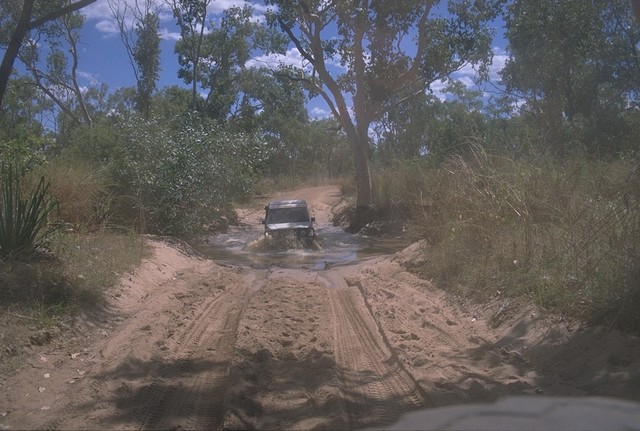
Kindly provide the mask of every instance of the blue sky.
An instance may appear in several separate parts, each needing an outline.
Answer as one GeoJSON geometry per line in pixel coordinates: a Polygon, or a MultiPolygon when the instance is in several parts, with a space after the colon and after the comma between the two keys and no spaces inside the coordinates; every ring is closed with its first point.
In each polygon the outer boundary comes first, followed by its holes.
{"type": "MultiPolygon", "coordinates": [[[[108,0],[100,0],[81,10],[86,18],[80,46],[80,63],[79,72],[84,80],[84,84],[95,83],[106,83],[111,91],[124,86],[135,86],[135,79],[110,9],[108,0]]],[[[186,86],[183,82],[177,78],[177,57],[174,52],[174,46],[180,35],[172,16],[162,0],[157,0],[160,9],[161,45],[161,71],[158,88],[174,85],[186,86]]],[[[497,37],[494,42],[494,63],[491,69],[491,75],[494,80],[498,80],[498,73],[506,61],[505,44],[502,34],[501,21],[493,24],[496,28],[497,37]]],[[[285,56],[277,58],[254,58],[253,63],[275,63],[280,61],[299,66],[302,60],[296,49],[292,47],[285,56]]],[[[208,13],[213,17],[228,7],[244,5],[244,0],[212,0],[208,13]]],[[[309,103],[308,107],[311,117],[322,118],[328,116],[328,109],[323,100],[317,98],[309,103]]],[[[473,79],[476,73],[471,67],[466,67],[452,76],[469,87],[473,86],[473,79]]],[[[260,15],[265,9],[261,2],[252,2],[256,12],[256,19],[260,19],[260,15]]],[[[439,96],[445,84],[437,82],[432,85],[432,91],[439,96]]],[[[118,0],[122,3],[127,1],[133,4],[134,0],[118,0]]]]}

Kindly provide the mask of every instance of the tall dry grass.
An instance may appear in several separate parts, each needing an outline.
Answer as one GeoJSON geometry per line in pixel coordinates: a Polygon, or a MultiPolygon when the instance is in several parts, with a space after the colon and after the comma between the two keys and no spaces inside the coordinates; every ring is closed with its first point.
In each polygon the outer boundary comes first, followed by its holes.
{"type": "Polygon", "coordinates": [[[58,217],[60,221],[72,225],[77,228],[94,228],[103,223],[108,216],[111,197],[109,188],[111,183],[105,172],[85,162],[70,160],[58,159],[53,162],[43,166],[38,173],[48,178],[51,183],[51,192],[59,204],[59,212],[58,217]]]}
{"type": "Polygon", "coordinates": [[[479,146],[472,146],[467,155],[451,157],[436,168],[417,163],[404,163],[375,175],[374,194],[377,205],[394,207],[412,219],[422,237],[431,244],[428,262],[422,269],[423,276],[434,279],[438,284],[481,299],[497,294],[514,296],[527,295],[544,307],[634,330],[640,330],[640,219],[640,180],[637,163],[631,159],[604,162],[575,158],[561,162],[547,158],[525,158],[516,160],[488,154],[479,146]]]}
{"type": "Polygon", "coordinates": [[[114,230],[111,221],[117,211],[110,190],[108,177],[102,172],[87,164],[57,159],[29,173],[24,180],[25,191],[33,187],[40,178],[46,178],[50,186],[46,190],[47,196],[57,203],[55,211],[51,211],[46,220],[48,226],[64,226],[66,229],[57,229],[47,236],[45,247],[50,253],[34,256],[25,262],[0,261],[0,307],[19,307],[23,314],[29,314],[34,310],[52,310],[53,314],[68,313],[70,309],[81,303],[99,302],[106,288],[114,284],[122,271],[129,270],[140,261],[144,248],[142,238],[129,226],[120,226],[114,230]]]}

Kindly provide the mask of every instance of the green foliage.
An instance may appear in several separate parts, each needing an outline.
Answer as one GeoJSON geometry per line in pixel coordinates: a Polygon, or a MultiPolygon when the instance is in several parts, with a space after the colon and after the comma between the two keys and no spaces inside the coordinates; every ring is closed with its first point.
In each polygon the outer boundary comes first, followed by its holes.
{"type": "Polygon", "coordinates": [[[68,136],[59,138],[64,142],[61,156],[69,160],[76,160],[99,166],[105,165],[119,150],[123,142],[117,132],[114,122],[101,117],[90,126],[84,125],[75,127],[69,131],[68,136]]]}
{"type": "Polygon", "coordinates": [[[136,63],[137,69],[137,86],[136,103],[138,111],[142,114],[144,118],[149,118],[150,112],[151,98],[156,88],[156,83],[159,77],[160,67],[160,37],[158,32],[159,26],[159,15],[149,12],[137,23],[135,31],[137,38],[134,46],[132,50],[132,56],[136,63]]]}
{"type": "Polygon", "coordinates": [[[462,83],[453,81],[443,90],[448,99],[442,100],[423,93],[411,97],[403,103],[390,103],[382,121],[376,125],[376,131],[380,139],[376,149],[376,159],[382,163],[389,163],[396,159],[411,159],[427,154],[432,158],[443,159],[450,155],[465,151],[469,142],[485,134],[490,118],[482,112],[483,104],[481,92],[467,89],[462,83]]]}
{"type": "Polygon", "coordinates": [[[496,295],[528,296],[542,306],[572,315],[620,326],[628,330],[640,330],[640,320],[636,309],[640,295],[638,285],[640,242],[640,183],[636,162],[623,159],[611,162],[597,162],[575,157],[562,163],[550,158],[523,158],[516,160],[488,154],[479,146],[473,146],[465,157],[453,156],[436,166],[423,163],[401,163],[373,176],[385,179],[375,182],[378,205],[389,205],[412,218],[421,236],[430,244],[427,263],[420,270],[425,277],[435,280],[438,284],[483,300],[496,295]]]}
{"type": "Polygon", "coordinates": [[[237,84],[242,91],[242,96],[238,103],[238,112],[232,116],[231,121],[234,126],[246,131],[252,131],[261,130],[268,137],[284,137],[293,130],[298,130],[309,122],[307,110],[305,105],[306,99],[302,86],[282,76],[278,71],[274,71],[264,68],[256,68],[252,67],[239,72],[236,78],[237,84]]]}
{"type": "Polygon", "coordinates": [[[45,154],[39,146],[49,141],[45,139],[39,139],[31,134],[30,139],[20,140],[0,140],[0,160],[9,161],[9,160],[14,161],[22,166],[27,167],[37,166],[43,163],[46,158],[45,154]]]}
{"type": "Polygon", "coordinates": [[[40,116],[50,109],[52,104],[46,97],[42,91],[38,89],[33,81],[27,77],[21,76],[10,80],[5,94],[0,112],[0,140],[15,141],[34,149],[41,148],[50,143],[46,137],[43,126],[38,120],[40,116]]]}
{"type": "Polygon", "coordinates": [[[191,112],[190,106],[191,102],[191,95],[189,90],[174,85],[161,89],[154,97],[152,109],[153,109],[153,116],[158,120],[165,119],[169,124],[173,124],[179,127],[188,117],[191,112]]]}
{"type": "Polygon", "coordinates": [[[39,169],[50,181],[50,193],[58,203],[57,217],[60,222],[72,225],[74,229],[97,229],[103,224],[109,222],[111,200],[113,199],[111,188],[113,184],[104,167],[100,167],[85,160],[76,159],[56,158],[39,169]]]}
{"type": "Polygon", "coordinates": [[[180,67],[177,75],[192,87],[192,109],[197,109],[212,119],[223,121],[235,110],[241,110],[243,106],[236,106],[240,99],[246,102],[246,93],[242,87],[245,80],[239,78],[246,70],[248,61],[262,53],[266,54],[276,52],[284,53],[286,46],[286,39],[279,33],[253,20],[253,7],[247,4],[242,7],[231,7],[226,9],[219,20],[207,20],[206,2],[179,1],[173,0],[174,15],[181,30],[182,37],[176,44],[175,49],[180,67]],[[198,86],[205,95],[204,100],[197,100],[195,91],[198,86]]]}
{"type": "Polygon", "coordinates": [[[344,135],[338,132],[334,121],[322,120],[307,122],[287,121],[283,114],[278,120],[282,123],[273,128],[273,133],[266,133],[266,139],[272,150],[265,172],[272,177],[288,177],[290,181],[299,181],[306,182],[311,179],[318,180],[322,178],[335,178],[352,173],[353,161],[348,144],[344,135]]]}
{"type": "Polygon", "coordinates": [[[622,117],[629,103],[637,104],[640,68],[637,61],[636,48],[640,38],[640,25],[634,21],[629,0],[597,1],[569,0],[565,1],[545,0],[534,2],[517,0],[511,3],[505,17],[510,56],[501,74],[508,91],[517,93],[525,102],[522,108],[541,132],[541,144],[550,152],[563,157],[577,148],[599,156],[617,155],[628,148],[623,146],[628,140],[622,117]]]}
{"type": "Polygon", "coordinates": [[[230,207],[234,200],[243,199],[250,195],[258,168],[268,155],[266,146],[255,136],[230,132],[222,127],[193,120],[185,123],[179,130],[172,130],[159,123],[135,118],[122,124],[120,131],[123,143],[110,161],[110,168],[114,178],[120,186],[120,194],[135,198],[136,209],[143,212],[147,230],[154,233],[187,236],[198,234],[208,225],[212,225],[230,207]]]}
{"type": "Polygon", "coordinates": [[[2,182],[0,192],[0,255],[4,258],[24,257],[29,255],[44,245],[49,236],[54,232],[55,228],[48,225],[49,217],[58,204],[49,195],[50,183],[45,182],[45,178],[41,177],[36,186],[27,192],[27,196],[23,198],[22,182],[22,174],[18,166],[12,163],[2,163],[0,170],[0,177],[2,182]]]}

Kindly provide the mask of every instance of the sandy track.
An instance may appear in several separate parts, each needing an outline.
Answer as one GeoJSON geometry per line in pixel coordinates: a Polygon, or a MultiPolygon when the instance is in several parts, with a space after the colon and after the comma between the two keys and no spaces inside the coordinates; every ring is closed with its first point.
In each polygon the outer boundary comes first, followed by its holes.
{"type": "Polygon", "coordinates": [[[398,362],[383,340],[377,324],[364,305],[364,300],[357,289],[349,288],[341,288],[329,291],[334,325],[334,341],[336,348],[336,361],[340,384],[340,391],[346,405],[350,429],[392,423],[400,414],[425,406],[424,400],[420,389],[412,378],[398,362]]]}
{"type": "Polygon", "coordinates": [[[146,416],[141,427],[149,429],[172,429],[180,426],[190,429],[217,429],[221,427],[224,413],[224,399],[228,384],[228,372],[234,348],[238,323],[249,297],[248,280],[242,280],[241,284],[233,285],[218,297],[206,298],[202,307],[191,322],[174,337],[175,343],[170,350],[169,361],[162,368],[154,385],[154,390],[147,403],[146,416]]]}
{"type": "MultiPolygon", "coordinates": [[[[15,375],[1,380],[0,429],[338,429],[386,426],[398,420],[403,413],[426,408],[473,402],[488,402],[507,395],[604,395],[638,400],[637,383],[640,379],[640,340],[611,331],[585,328],[553,316],[544,316],[531,305],[513,305],[500,298],[489,304],[473,305],[451,296],[406,271],[403,265],[421,263],[423,244],[417,244],[400,253],[350,265],[322,269],[272,267],[268,269],[223,266],[186,253],[167,243],[151,240],[156,253],[110,293],[110,300],[105,309],[79,319],[76,326],[50,345],[35,349],[15,375]]],[[[307,199],[319,224],[328,223],[330,210],[340,197],[335,186],[299,190],[294,196],[307,199]]],[[[258,230],[262,204],[240,211],[244,224],[258,230]]]]}

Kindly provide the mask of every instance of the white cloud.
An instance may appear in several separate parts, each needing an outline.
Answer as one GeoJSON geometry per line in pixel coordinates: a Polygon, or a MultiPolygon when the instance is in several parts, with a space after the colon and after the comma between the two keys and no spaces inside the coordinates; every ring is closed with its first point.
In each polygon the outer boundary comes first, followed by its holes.
{"type": "Polygon", "coordinates": [[[95,74],[87,72],[82,71],[78,71],[77,74],[79,78],[84,80],[88,82],[90,86],[97,86],[99,85],[101,81],[100,80],[95,74]]]}
{"type": "MultiPolygon", "coordinates": [[[[499,74],[504,67],[509,57],[503,48],[493,47],[493,58],[492,62],[489,66],[489,79],[492,85],[500,84],[500,76],[499,74]]],[[[477,88],[476,81],[478,74],[477,70],[472,64],[466,64],[459,70],[451,74],[449,78],[454,81],[460,82],[468,89],[477,88]]],[[[443,90],[447,87],[447,82],[442,80],[437,80],[429,86],[431,91],[439,100],[446,100],[446,95],[443,90]]]]}
{"type": "Polygon", "coordinates": [[[158,15],[160,22],[173,22],[174,18],[173,13],[168,9],[163,9],[159,11],[158,10],[158,15]]]}
{"type": "Polygon", "coordinates": [[[247,67],[266,67],[274,69],[282,65],[305,68],[306,70],[310,70],[310,65],[301,55],[297,48],[291,48],[284,54],[273,54],[258,56],[251,59],[244,65],[247,67]]]}
{"type": "Polygon", "coordinates": [[[454,78],[457,81],[462,83],[467,89],[472,88],[475,84],[475,76],[473,75],[461,75],[454,78]]]}
{"type": "MultiPolygon", "coordinates": [[[[218,14],[229,8],[234,7],[242,8],[248,3],[244,0],[213,0],[210,4],[207,11],[214,14],[218,14]]],[[[260,3],[247,2],[258,12],[264,12],[268,9],[264,4],[260,3]]]]}
{"type": "Polygon", "coordinates": [[[439,99],[439,100],[443,101],[446,99],[446,95],[444,91],[447,86],[447,85],[446,81],[441,80],[437,80],[432,83],[429,88],[433,95],[439,99]]]}
{"type": "Polygon", "coordinates": [[[117,24],[113,20],[107,19],[101,19],[95,24],[95,28],[101,33],[108,37],[120,34],[117,24]]]}
{"type": "Polygon", "coordinates": [[[81,9],[81,13],[84,15],[87,20],[100,20],[111,17],[111,11],[107,0],[99,0],[94,3],[81,9]]]}
{"type": "MultiPolygon", "coordinates": [[[[292,47],[284,54],[273,54],[258,56],[251,59],[245,63],[245,67],[267,67],[271,69],[275,69],[281,65],[290,66],[301,68],[306,72],[311,72],[312,67],[308,60],[305,59],[296,47],[292,47]]],[[[346,68],[342,66],[338,62],[333,59],[325,59],[325,63],[331,71],[338,73],[346,72],[346,68]]]]}
{"type": "MultiPolygon", "coordinates": [[[[108,37],[119,34],[119,30],[117,25],[113,18],[113,14],[109,4],[109,0],[98,0],[98,1],[80,10],[87,21],[97,21],[95,25],[96,30],[108,37]]],[[[160,34],[163,39],[172,40],[176,40],[174,36],[174,32],[165,26],[166,23],[170,27],[174,26],[173,14],[164,1],[160,0],[154,0],[153,6],[157,8],[159,18],[161,23],[160,34]]],[[[135,0],[111,0],[116,2],[117,6],[129,16],[125,16],[126,24],[131,27],[133,20],[131,14],[132,8],[136,7],[135,0]]]]}
{"type": "MultiPolygon", "coordinates": [[[[109,0],[99,0],[94,3],[86,7],[81,10],[87,21],[97,21],[95,25],[96,30],[109,37],[119,33],[118,27],[113,19],[111,9],[109,5],[109,0]]],[[[160,22],[160,37],[164,40],[176,41],[180,39],[180,34],[177,28],[172,11],[164,0],[154,0],[153,5],[157,10],[160,22]]],[[[243,0],[212,0],[208,7],[208,19],[213,19],[218,16],[225,10],[231,7],[242,7],[248,3],[243,0]]],[[[267,9],[266,5],[259,3],[250,3],[256,12],[253,21],[260,21],[264,19],[264,13],[267,9]]],[[[136,6],[136,0],[110,0],[116,1],[120,8],[130,14],[131,10],[136,6]]]]}
{"type": "Polygon", "coordinates": [[[325,119],[333,116],[332,115],[328,110],[316,106],[312,108],[309,112],[310,117],[315,120],[325,119]]]}
{"type": "Polygon", "coordinates": [[[503,48],[496,47],[492,50],[494,54],[492,63],[489,69],[489,79],[494,82],[500,82],[500,76],[499,74],[505,66],[507,61],[509,57],[506,52],[503,48]]]}
{"type": "Polygon", "coordinates": [[[170,31],[168,28],[164,27],[159,29],[160,38],[163,40],[176,41],[180,40],[181,37],[180,32],[170,31]]]}

